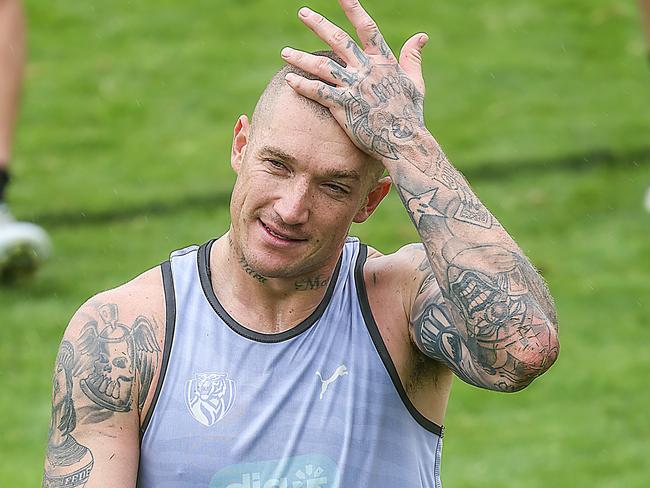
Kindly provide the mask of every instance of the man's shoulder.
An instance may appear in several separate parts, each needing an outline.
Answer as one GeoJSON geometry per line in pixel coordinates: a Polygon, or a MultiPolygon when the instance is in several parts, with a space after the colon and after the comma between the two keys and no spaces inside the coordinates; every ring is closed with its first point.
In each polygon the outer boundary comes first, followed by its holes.
{"type": "Polygon", "coordinates": [[[428,263],[424,247],[421,243],[412,243],[403,246],[394,252],[385,254],[369,246],[367,259],[366,272],[369,271],[386,275],[386,277],[398,277],[404,275],[408,275],[413,276],[413,272],[417,270],[425,267],[428,263]]]}
{"type": "Polygon", "coordinates": [[[422,244],[408,244],[393,252],[384,254],[369,246],[367,260],[364,267],[364,278],[369,294],[379,294],[393,301],[398,300],[408,301],[415,281],[421,280],[423,262],[428,263],[422,244]]]}
{"type": "Polygon", "coordinates": [[[114,288],[100,292],[88,299],[76,312],[72,318],[68,327],[68,332],[82,329],[90,323],[97,323],[101,328],[101,324],[118,324],[125,325],[132,324],[141,318],[145,319],[151,324],[152,332],[161,334],[164,328],[165,306],[163,282],[160,265],[144,272],[127,282],[114,288]]]}
{"type": "Polygon", "coordinates": [[[97,294],[86,301],[73,316],[66,329],[57,356],[57,368],[67,368],[70,396],[74,401],[74,408],[81,421],[75,430],[75,437],[98,454],[106,446],[111,445],[133,455],[128,446],[133,447],[138,435],[137,424],[131,419],[144,419],[152,400],[160,375],[165,339],[165,308],[161,269],[158,265],[120,286],[97,294]]]}
{"type": "Polygon", "coordinates": [[[408,244],[389,254],[383,254],[373,249],[369,248],[367,263],[364,267],[364,279],[369,295],[374,295],[377,306],[387,310],[401,310],[401,317],[408,319],[413,302],[423,282],[431,277],[432,270],[423,245],[420,243],[408,244]]]}

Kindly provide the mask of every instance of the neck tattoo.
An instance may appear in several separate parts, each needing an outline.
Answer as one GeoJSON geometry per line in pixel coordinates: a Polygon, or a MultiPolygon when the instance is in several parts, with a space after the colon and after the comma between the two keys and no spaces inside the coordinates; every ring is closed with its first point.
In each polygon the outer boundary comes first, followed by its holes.
{"type": "Polygon", "coordinates": [[[294,282],[295,290],[300,291],[308,291],[315,290],[319,289],[328,285],[330,278],[328,277],[324,277],[321,275],[316,275],[318,276],[303,278],[294,282]]]}
{"type": "Polygon", "coordinates": [[[243,256],[239,257],[239,262],[245,272],[249,275],[254,278],[258,281],[263,284],[267,281],[267,278],[261,275],[252,268],[247,262],[243,256]]]}

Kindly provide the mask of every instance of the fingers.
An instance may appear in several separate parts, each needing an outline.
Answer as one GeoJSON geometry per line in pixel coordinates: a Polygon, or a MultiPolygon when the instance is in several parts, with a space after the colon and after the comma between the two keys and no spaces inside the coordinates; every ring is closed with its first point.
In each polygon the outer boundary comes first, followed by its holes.
{"type": "Polygon", "coordinates": [[[303,23],[332,48],[348,65],[360,66],[367,66],[369,61],[366,55],[346,32],[319,14],[306,7],[299,9],[299,16],[303,23]]]}
{"type": "Polygon", "coordinates": [[[399,61],[399,65],[413,81],[417,89],[424,94],[425,86],[422,73],[421,60],[422,62],[421,51],[428,41],[428,36],[422,32],[413,36],[405,42],[400,52],[399,61]]]}
{"type": "Polygon", "coordinates": [[[300,95],[304,96],[313,100],[328,108],[332,108],[336,105],[342,103],[342,93],[339,89],[330,86],[318,80],[309,80],[294,73],[288,73],[285,78],[291,88],[300,95]]]}
{"type": "Polygon", "coordinates": [[[380,32],[376,23],[364,9],[358,0],[339,0],[341,7],[355,29],[358,36],[367,54],[382,55],[387,59],[394,60],[395,58],[380,32]]]}
{"type": "Polygon", "coordinates": [[[335,61],[325,56],[315,55],[287,47],[280,52],[285,61],[331,84],[349,86],[357,80],[357,74],[349,72],[335,61]]]}

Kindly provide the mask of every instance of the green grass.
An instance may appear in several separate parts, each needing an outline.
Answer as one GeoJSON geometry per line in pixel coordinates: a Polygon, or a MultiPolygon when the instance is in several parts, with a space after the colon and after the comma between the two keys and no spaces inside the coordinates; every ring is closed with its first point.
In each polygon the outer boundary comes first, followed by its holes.
{"type": "MultiPolygon", "coordinates": [[[[458,167],[472,173],[489,160],[495,175],[471,180],[476,190],[546,276],[559,307],[562,351],[557,365],[528,389],[512,395],[489,393],[456,382],[448,410],[442,475],[445,487],[643,487],[650,477],[649,355],[650,216],[642,211],[641,198],[650,180],[650,156],[628,156],[650,146],[650,78],[634,3],[621,0],[458,2],[407,1],[366,1],[393,48],[415,31],[427,31],[432,38],[424,53],[428,125],[458,167]],[[553,164],[554,158],[606,148],[619,155],[611,165],[585,165],[579,170],[553,164]],[[516,161],[540,160],[539,170],[519,171],[516,161]]],[[[17,140],[11,201],[16,215],[45,224],[53,239],[56,254],[31,285],[0,289],[0,485],[33,486],[39,482],[48,422],[51,371],[58,341],[72,312],[90,295],[123,282],[166,258],[168,251],[221,234],[228,226],[227,204],[233,177],[228,164],[231,128],[239,113],[250,113],[265,80],[280,63],[279,50],[286,44],[311,50],[323,47],[295,18],[298,1],[242,0],[238,2],[176,1],[51,2],[29,0],[30,53],[23,110],[17,140]]],[[[416,236],[397,198],[392,194],[369,223],[353,230],[378,249],[390,252],[416,236]]],[[[339,22],[343,19],[334,1],[320,0],[309,4],[339,22]]]]}

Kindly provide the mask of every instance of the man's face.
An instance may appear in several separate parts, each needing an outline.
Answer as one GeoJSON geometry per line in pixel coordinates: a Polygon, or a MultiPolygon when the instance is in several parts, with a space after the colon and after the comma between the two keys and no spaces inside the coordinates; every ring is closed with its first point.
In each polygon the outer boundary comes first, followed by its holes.
{"type": "Polygon", "coordinates": [[[318,272],[321,267],[333,264],[337,259],[351,223],[365,203],[369,185],[367,157],[354,146],[335,120],[320,118],[302,103],[297,103],[296,96],[288,88],[280,94],[271,112],[260,119],[253,140],[249,140],[239,157],[233,156],[233,164],[237,177],[231,201],[232,243],[253,270],[266,277],[291,277],[318,272]]]}

